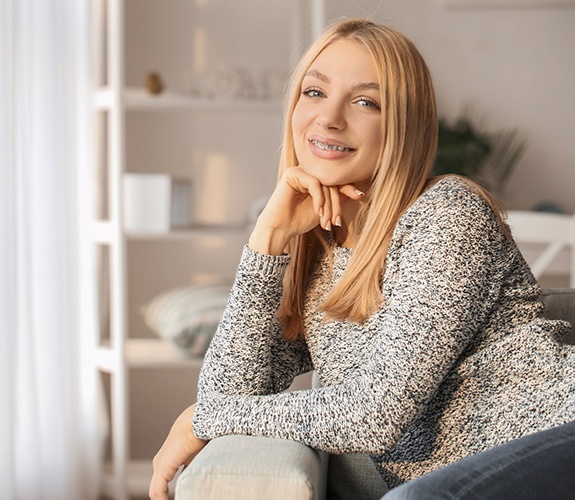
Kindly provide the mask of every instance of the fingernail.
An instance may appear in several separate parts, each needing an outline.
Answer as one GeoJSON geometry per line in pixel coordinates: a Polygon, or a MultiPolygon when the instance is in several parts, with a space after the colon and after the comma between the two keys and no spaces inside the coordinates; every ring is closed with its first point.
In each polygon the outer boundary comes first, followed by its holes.
{"type": "Polygon", "coordinates": [[[341,218],[338,214],[336,217],[335,224],[335,226],[340,227],[341,227],[342,223],[341,225],[341,218]]]}
{"type": "Polygon", "coordinates": [[[365,194],[365,193],[361,191],[356,189],[355,192],[358,196],[364,196],[365,194]]]}
{"type": "Polygon", "coordinates": [[[324,206],[320,207],[318,214],[321,217],[323,217],[323,207],[324,206]]]}
{"type": "Polygon", "coordinates": [[[327,231],[331,231],[332,228],[331,221],[328,220],[326,224],[325,228],[327,231]]]}

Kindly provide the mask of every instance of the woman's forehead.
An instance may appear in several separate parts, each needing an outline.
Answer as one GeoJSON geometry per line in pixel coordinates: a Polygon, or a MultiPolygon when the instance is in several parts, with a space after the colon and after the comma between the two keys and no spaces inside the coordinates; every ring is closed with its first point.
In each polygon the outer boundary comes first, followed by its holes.
{"type": "Polygon", "coordinates": [[[355,80],[354,85],[358,85],[372,89],[375,87],[379,88],[379,81],[378,72],[372,54],[368,51],[366,47],[356,41],[347,39],[342,39],[334,42],[325,47],[312,62],[305,73],[303,77],[311,77],[327,83],[333,83],[332,80],[344,78],[351,81],[355,80]]]}

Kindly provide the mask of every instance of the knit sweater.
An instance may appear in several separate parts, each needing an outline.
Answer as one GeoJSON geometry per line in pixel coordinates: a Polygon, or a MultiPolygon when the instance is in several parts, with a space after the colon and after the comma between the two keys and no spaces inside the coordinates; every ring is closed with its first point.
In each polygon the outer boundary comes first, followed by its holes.
{"type": "Polygon", "coordinates": [[[461,458],[520,436],[575,420],[575,353],[572,347],[559,344],[558,337],[568,331],[568,323],[543,319],[544,306],[538,299],[540,289],[513,240],[506,237],[495,214],[482,197],[459,178],[446,177],[422,194],[400,219],[389,246],[383,283],[384,306],[363,323],[325,319],[318,306],[345,270],[353,249],[333,247],[333,269],[327,256],[318,264],[306,293],[303,338],[292,342],[283,340],[276,316],[282,294],[282,278],[291,257],[262,255],[245,247],[224,316],[204,360],[198,390],[198,400],[193,425],[197,437],[208,439],[233,433],[291,439],[330,453],[368,453],[391,487],[461,458]],[[301,391],[283,393],[297,375],[316,369],[322,387],[301,391]]]}

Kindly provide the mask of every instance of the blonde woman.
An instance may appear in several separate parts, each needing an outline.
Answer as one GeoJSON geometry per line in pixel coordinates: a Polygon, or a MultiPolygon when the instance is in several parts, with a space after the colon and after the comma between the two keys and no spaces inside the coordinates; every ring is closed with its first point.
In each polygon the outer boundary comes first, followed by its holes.
{"type": "Polygon", "coordinates": [[[307,52],[294,73],[287,106],[284,141],[277,186],[257,222],[242,257],[226,311],[205,359],[200,379],[197,404],[182,412],[155,458],[150,497],[167,499],[167,484],[180,465],[189,463],[209,439],[228,434],[258,435],[294,440],[331,453],[368,453],[391,488],[464,457],[533,432],[569,422],[575,418],[575,356],[555,340],[568,325],[542,319],[543,305],[537,301],[539,288],[517,248],[494,201],[478,187],[457,177],[430,179],[437,146],[437,119],[432,81],[425,63],[413,44],[396,31],[366,20],[346,20],[331,26],[307,52]],[[321,388],[282,394],[299,373],[316,370],[321,388]]]}

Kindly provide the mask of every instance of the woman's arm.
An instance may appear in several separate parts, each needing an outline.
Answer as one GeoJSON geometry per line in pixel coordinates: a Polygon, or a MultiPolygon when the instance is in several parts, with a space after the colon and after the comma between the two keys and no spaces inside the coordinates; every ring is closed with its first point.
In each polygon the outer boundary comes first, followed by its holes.
{"type": "Polygon", "coordinates": [[[199,402],[194,420],[194,430],[199,437],[208,438],[226,434],[248,434],[292,439],[322,450],[337,453],[359,452],[380,453],[390,449],[427,404],[474,334],[485,319],[498,291],[498,277],[505,239],[495,216],[480,197],[470,193],[468,188],[459,186],[444,193],[442,197],[427,197],[427,202],[419,204],[417,211],[403,219],[403,239],[389,251],[400,253],[399,266],[387,271],[396,273],[396,280],[386,308],[378,314],[372,323],[378,334],[373,353],[361,374],[341,385],[306,391],[268,396],[233,396],[212,392],[199,402]]]}
{"type": "Polygon", "coordinates": [[[288,256],[270,256],[260,254],[246,247],[243,253],[229,301],[215,336],[206,355],[201,374],[198,389],[198,399],[202,399],[204,395],[215,392],[225,394],[266,394],[275,393],[287,389],[295,377],[312,369],[311,362],[305,341],[288,342],[281,337],[281,327],[275,319],[281,297],[283,276],[289,260],[288,256]]]}
{"type": "Polygon", "coordinates": [[[293,167],[286,170],[257,221],[243,254],[229,302],[215,337],[206,356],[200,380],[198,395],[199,399],[210,393],[219,393],[231,395],[264,394],[276,393],[286,389],[296,376],[313,368],[304,340],[288,342],[281,338],[281,328],[276,319],[281,299],[284,273],[290,258],[282,252],[294,236],[305,233],[319,225],[326,228],[341,222],[343,202],[350,200],[359,200],[364,196],[351,185],[326,187],[297,167],[293,167]]]}

